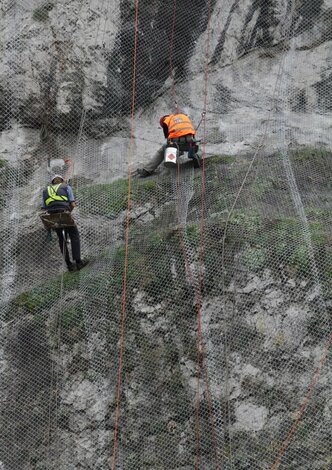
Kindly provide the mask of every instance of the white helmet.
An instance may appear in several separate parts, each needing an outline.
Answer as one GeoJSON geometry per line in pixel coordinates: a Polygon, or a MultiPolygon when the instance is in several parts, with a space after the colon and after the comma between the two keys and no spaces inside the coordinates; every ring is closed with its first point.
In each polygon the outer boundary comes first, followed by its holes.
{"type": "Polygon", "coordinates": [[[57,174],[53,175],[51,179],[51,183],[53,183],[54,179],[58,178],[62,179],[63,183],[64,181],[64,180],[63,176],[59,175],[60,174],[57,174]]]}

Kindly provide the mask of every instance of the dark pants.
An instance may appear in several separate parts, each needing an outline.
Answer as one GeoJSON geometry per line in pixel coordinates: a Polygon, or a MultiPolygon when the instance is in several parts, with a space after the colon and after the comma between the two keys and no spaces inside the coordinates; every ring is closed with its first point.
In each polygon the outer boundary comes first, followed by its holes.
{"type": "MultiPolygon", "coordinates": [[[[195,139],[192,135],[187,135],[177,138],[171,139],[171,142],[176,143],[180,152],[188,152],[188,157],[193,159],[196,155],[200,157],[198,146],[195,139]]],[[[164,144],[160,148],[149,162],[145,164],[144,169],[149,172],[154,172],[159,165],[163,162],[165,149],[170,141],[169,141],[164,144]]]]}
{"type": "Polygon", "coordinates": [[[56,229],[57,237],[58,235],[60,249],[65,259],[67,266],[71,262],[66,241],[64,240],[62,231],[64,231],[66,239],[69,235],[71,241],[72,253],[73,260],[78,261],[81,259],[80,248],[80,239],[78,230],[76,226],[69,227],[62,229],[56,229]]]}
{"type": "Polygon", "coordinates": [[[195,158],[199,148],[194,137],[191,135],[186,135],[188,136],[184,136],[177,138],[172,139],[171,142],[176,143],[180,152],[188,152],[188,158],[195,158]]]}

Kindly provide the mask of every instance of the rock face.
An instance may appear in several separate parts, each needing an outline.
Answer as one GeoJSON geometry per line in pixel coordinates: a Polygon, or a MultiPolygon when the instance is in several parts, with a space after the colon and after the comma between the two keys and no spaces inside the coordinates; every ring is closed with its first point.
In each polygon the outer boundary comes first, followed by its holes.
{"type": "MultiPolygon", "coordinates": [[[[15,112],[20,115],[21,122],[26,125],[46,126],[53,130],[77,130],[83,110],[87,113],[87,129],[99,135],[111,133],[118,129],[124,116],[130,114],[132,89],[134,24],[134,4],[128,1],[103,4],[99,2],[50,2],[42,4],[33,1],[29,6],[20,7],[14,5],[3,11],[3,16],[6,26],[2,32],[2,38],[6,46],[3,64],[4,77],[3,88],[13,99],[14,104],[8,119],[15,112]],[[17,33],[13,26],[17,21],[21,26],[17,33]],[[90,129],[92,122],[95,128],[90,129]],[[16,35],[13,39],[13,30],[16,35]]],[[[139,33],[140,43],[136,60],[141,66],[137,79],[137,107],[147,106],[159,91],[169,75],[167,60],[169,48],[169,27],[172,23],[172,9],[159,2],[143,2],[140,6],[142,10],[139,33]]],[[[183,77],[195,41],[204,30],[206,23],[201,21],[205,2],[201,1],[194,9],[190,8],[190,1],[184,1],[178,6],[176,27],[172,40],[183,44],[174,51],[173,63],[179,77],[183,77]]],[[[4,109],[8,102],[4,94],[4,109]]]]}
{"type": "MultiPolygon", "coordinates": [[[[285,201],[285,180],[274,179],[270,186],[256,174],[247,184],[238,206],[229,217],[225,205],[230,204],[247,168],[247,160],[218,157],[207,159],[205,175],[209,190],[205,208],[204,233],[204,261],[202,265],[199,215],[202,192],[202,174],[183,164],[177,179],[167,174],[156,179],[132,181],[128,252],[124,243],[127,217],[124,197],[128,190],[128,180],[120,180],[107,184],[84,184],[78,191],[80,203],[80,229],[92,263],[80,273],[56,276],[59,266],[33,261],[40,251],[40,245],[31,239],[29,264],[36,272],[16,273],[22,285],[29,280],[34,286],[2,303],[0,427],[8,432],[0,437],[0,459],[6,469],[111,468],[114,455],[120,468],[192,468],[196,461],[198,448],[204,449],[199,458],[199,466],[212,469],[217,462],[236,468],[272,467],[282,450],[282,459],[289,468],[319,469],[327,462],[330,443],[330,392],[332,379],[328,361],[331,307],[331,290],[328,211],[321,206],[309,213],[311,242],[307,240],[302,223],[291,204],[280,207],[272,201],[285,201]],[[126,255],[127,261],[124,336],[120,332],[124,308],[123,286],[126,255]],[[294,433],[287,449],[282,448],[290,432],[294,433]],[[35,279],[43,273],[47,280],[37,283],[35,279]],[[119,369],[121,373],[121,388],[118,396],[119,369]],[[223,187],[220,192],[220,176],[223,175],[223,187]]],[[[312,193],[324,200],[328,182],[319,169],[331,166],[330,153],[320,159],[317,153],[312,163],[316,168],[315,178],[301,194],[310,208],[312,193]]],[[[298,172],[297,183],[308,162],[303,153],[294,153],[292,161],[298,172]]]]}
{"type": "Polygon", "coordinates": [[[0,470],[19,470],[113,468],[129,469],[260,468],[316,469],[327,468],[331,462],[331,375],[329,350],[331,345],[331,182],[331,102],[330,79],[332,3],[327,0],[227,0],[165,2],[140,0],[136,24],[136,3],[130,0],[108,1],[7,2],[1,1],[0,148],[0,259],[1,265],[0,334],[0,470]],[[91,264],[80,273],[65,273],[55,237],[48,243],[38,217],[41,191],[49,177],[49,159],[70,157],[74,162],[73,188],[79,204],[75,211],[84,252],[91,264]],[[128,170],[148,159],[162,141],[157,119],[177,106],[189,113],[197,125],[204,109],[208,112],[200,128],[205,156],[204,171],[196,171],[183,155],[178,171],[160,169],[153,178],[128,180],[128,170]]]}
{"type": "MultiPolygon", "coordinates": [[[[204,105],[204,82],[205,56],[209,55],[208,142],[228,152],[246,151],[249,145],[257,145],[267,124],[270,135],[282,123],[287,144],[330,144],[329,132],[331,104],[328,62],[331,55],[331,6],[328,1],[300,2],[293,0],[236,0],[232,1],[214,0],[208,10],[206,2],[196,2],[193,9],[189,1],[177,2],[175,9],[161,2],[140,2],[136,60],[136,109],[141,110],[139,131],[144,138],[153,135],[148,129],[156,129],[156,114],[174,109],[174,99],[197,120],[204,105]],[[176,85],[172,92],[168,78],[173,72],[176,85]],[[211,26],[207,31],[208,18],[211,26]]],[[[3,45],[1,91],[1,128],[7,128],[12,117],[16,117],[22,124],[39,128],[46,139],[54,132],[77,130],[81,121],[87,133],[96,137],[109,136],[122,130],[128,135],[129,130],[123,118],[131,113],[135,4],[129,1],[111,2],[103,5],[99,2],[32,2],[21,5],[3,1],[1,41],[3,45]]],[[[281,146],[281,137],[275,136],[274,146],[281,146]]]]}

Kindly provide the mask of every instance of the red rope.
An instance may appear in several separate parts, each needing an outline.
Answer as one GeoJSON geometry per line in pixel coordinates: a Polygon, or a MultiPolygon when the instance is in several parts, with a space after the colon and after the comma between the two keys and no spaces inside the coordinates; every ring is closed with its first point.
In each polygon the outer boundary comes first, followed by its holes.
{"type": "MultiPolygon", "coordinates": [[[[205,166],[206,144],[206,116],[208,96],[209,74],[210,43],[211,39],[211,0],[208,0],[208,17],[207,34],[204,76],[204,98],[203,121],[203,131],[202,176],[202,187],[201,210],[200,237],[200,255],[199,286],[200,296],[202,291],[203,281],[204,255],[204,232],[205,210],[205,166]]],[[[217,445],[213,415],[211,393],[209,387],[205,353],[202,348],[202,362],[204,374],[204,381],[206,390],[210,421],[211,431],[216,468],[220,469],[218,454],[218,449],[217,445]]],[[[201,303],[198,303],[197,321],[200,326],[199,330],[202,336],[201,317],[201,303]]],[[[201,343],[203,338],[201,336],[201,343]]]]}
{"type": "Polygon", "coordinates": [[[323,353],[320,360],[313,377],[307,393],[305,398],[298,412],[297,411],[297,416],[289,433],[282,445],[279,451],[276,459],[274,463],[271,468],[271,470],[276,470],[279,466],[281,462],[282,458],[295,434],[299,426],[300,422],[307,407],[311,398],[313,392],[316,385],[322,369],[326,361],[328,353],[332,343],[332,331],[324,348],[323,353]]]}
{"type": "MultiPolygon", "coordinates": [[[[188,259],[186,247],[184,241],[182,224],[181,219],[180,205],[178,201],[177,209],[178,219],[178,223],[180,228],[179,235],[179,241],[181,249],[183,253],[186,273],[190,280],[194,292],[195,298],[195,302],[199,311],[201,301],[200,297],[200,293],[195,281],[194,275],[192,270],[188,259]]],[[[195,410],[196,418],[195,422],[196,442],[196,469],[197,467],[197,462],[199,462],[200,450],[200,419],[199,406],[200,386],[199,382],[200,376],[200,354],[201,344],[197,343],[198,357],[198,373],[197,371],[198,376],[196,394],[196,405],[195,410]]],[[[177,165],[177,178],[178,200],[179,202],[181,191],[181,187],[180,166],[178,160],[177,165]]]]}
{"type": "MultiPolygon", "coordinates": [[[[191,282],[195,297],[195,301],[197,308],[197,323],[198,329],[197,352],[197,359],[198,363],[197,370],[196,408],[195,414],[196,416],[195,428],[196,426],[196,468],[199,468],[200,454],[200,437],[201,433],[200,418],[200,382],[201,374],[200,365],[202,361],[204,383],[207,396],[210,424],[216,464],[216,469],[220,468],[218,461],[217,445],[216,441],[214,421],[212,407],[212,401],[211,394],[208,383],[208,378],[206,362],[203,344],[203,336],[201,324],[202,283],[201,278],[198,284],[196,284],[193,272],[190,265],[184,240],[181,219],[180,204],[177,207],[178,221],[180,227],[179,238],[180,246],[184,256],[185,270],[191,282]]],[[[179,162],[177,168],[178,199],[181,193],[181,181],[179,167],[179,162]]]]}
{"type": "MultiPolygon", "coordinates": [[[[203,338],[201,316],[202,294],[204,255],[204,231],[205,209],[205,164],[203,158],[202,174],[200,229],[200,247],[199,264],[198,283],[196,284],[193,273],[188,260],[187,252],[183,238],[180,209],[179,204],[177,210],[180,229],[180,238],[179,236],[180,245],[184,255],[185,269],[193,287],[197,309],[197,381],[195,414],[196,418],[195,426],[196,430],[196,469],[198,469],[200,464],[201,438],[200,409],[200,394],[201,362],[203,370],[203,377],[207,398],[211,431],[215,457],[216,468],[220,468],[218,461],[217,445],[216,441],[214,420],[212,406],[212,400],[208,382],[207,368],[203,344],[203,338]]],[[[208,74],[208,64],[210,41],[210,31],[211,9],[210,0],[208,1],[208,29],[206,59],[204,75],[204,112],[203,116],[205,117],[207,108],[208,74]]],[[[181,193],[181,181],[179,167],[178,163],[177,170],[178,192],[178,200],[181,193]]],[[[172,91],[175,98],[175,87],[172,63],[172,58],[170,58],[171,70],[171,74],[173,81],[173,86],[172,91]]],[[[204,138],[203,157],[205,156],[205,152],[206,122],[204,117],[204,128],[203,132],[204,138]]],[[[171,44],[171,54],[173,49],[173,42],[174,32],[172,29],[171,44]]],[[[176,0],[174,0],[174,16],[175,10],[176,0]]],[[[173,28],[175,24],[175,20],[173,15],[173,28]]]]}
{"type": "Polygon", "coordinates": [[[139,0],[136,0],[135,25],[134,26],[135,30],[134,39],[133,75],[132,94],[131,121],[131,133],[130,146],[128,158],[128,197],[126,221],[125,240],[125,251],[124,268],[123,289],[122,298],[120,348],[119,353],[119,362],[117,386],[117,396],[115,417],[113,450],[112,461],[112,470],[115,470],[116,463],[117,439],[119,423],[120,405],[122,379],[123,359],[125,328],[127,293],[128,256],[129,248],[129,233],[130,221],[131,199],[131,163],[133,154],[134,132],[135,94],[136,96],[136,77],[137,55],[138,31],[138,12],[139,0]]]}
{"type": "MultiPolygon", "coordinates": [[[[203,155],[201,173],[202,173],[200,223],[200,251],[199,262],[198,285],[197,318],[198,344],[197,388],[197,408],[196,417],[199,413],[199,391],[200,369],[200,363],[202,360],[203,373],[209,411],[209,415],[216,468],[220,468],[218,460],[217,444],[216,440],[214,420],[212,406],[212,399],[209,387],[206,360],[203,344],[203,338],[201,318],[202,293],[203,281],[204,255],[205,202],[205,164],[206,142],[206,117],[208,90],[209,57],[210,53],[210,36],[211,32],[210,28],[211,22],[211,0],[208,0],[208,17],[207,34],[204,76],[204,98],[203,121],[203,155]]],[[[199,459],[196,455],[196,468],[199,468],[199,459]]]]}

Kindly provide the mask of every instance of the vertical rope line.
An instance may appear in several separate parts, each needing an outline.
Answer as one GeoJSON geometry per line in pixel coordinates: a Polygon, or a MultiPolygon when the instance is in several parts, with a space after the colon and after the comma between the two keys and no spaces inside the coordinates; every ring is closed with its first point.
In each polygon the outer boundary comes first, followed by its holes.
{"type": "MultiPolygon", "coordinates": [[[[302,237],[308,251],[308,257],[310,264],[311,274],[321,295],[321,283],[319,278],[319,274],[312,244],[312,239],[309,225],[307,217],[292,166],[288,152],[286,137],[286,118],[284,116],[279,118],[279,122],[278,131],[282,146],[281,154],[287,182],[296,213],[299,217],[302,230],[302,237]]],[[[332,342],[332,333],[330,332],[328,339],[324,347],[317,367],[314,372],[313,376],[304,399],[299,409],[296,414],[296,418],[285,440],[280,447],[275,461],[271,470],[276,470],[279,466],[284,455],[295,435],[298,429],[301,420],[310,401],[319,377],[328,355],[332,342]]],[[[291,29],[296,7],[296,2],[291,0],[290,3],[284,34],[286,38],[291,39],[291,29]]],[[[292,67],[292,59],[294,59],[295,47],[294,43],[290,41],[290,49],[284,55],[284,68],[286,75],[288,70],[292,67]],[[287,67],[287,62],[291,63],[287,67]]],[[[287,94],[290,85],[286,83],[286,87],[279,86],[282,94],[283,103],[285,103],[287,98],[287,94]]],[[[323,306],[320,301],[322,309],[327,310],[323,306]]]]}
{"type": "MultiPolygon", "coordinates": [[[[82,108],[80,120],[75,152],[77,157],[79,150],[79,148],[84,130],[87,112],[82,102],[82,108]]],[[[99,19],[94,45],[95,46],[97,45],[98,37],[101,30],[101,22],[102,14],[100,13],[99,19]]],[[[108,5],[106,10],[105,17],[104,32],[102,41],[103,43],[106,26],[108,13],[108,7],[109,9],[108,5]]],[[[102,11],[104,6],[105,0],[103,0],[102,3],[101,7],[101,11],[102,11]]],[[[74,176],[74,164],[75,162],[73,160],[73,168],[72,173],[74,176]]],[[[77,190],[79,186],[79,183],[77,180],[76,186],[77,190]]],[[[89,8],[92,1],[90,0],[89,4],[89,8]]]]}
{"type": "MultiPolygon", "coordinates": [[[[179,230],[179,241],[181,249],[183,253],[186,274],[190,280],[194,294],[195,302],[198,306],[199,300],[197,285],[195,279],[194,274],[190,265],[188,258],[187,250],[185,245],[183,231],[183,226],[181,218],[180,202],[181,190],[181,186],[180,165],[178,159],[177,164],[177,190],[178,196],[177,211],[179,230]]],[[[200,368],[200,360],[198,356],[198,377],[196,393],[195,402],[196,403],[195,410],[195,426],[196,448],[196,469],[197,467],[197,462],[199,462],[200,452],[200,423],[199,406],[197,406],[197,401],[199,404],[200,386],[199,382],[200,368]]],[[[197,343],[198,355],[199,357],[199,349],[200,347],[197,343]]]]}
{"type": "Polygon", "coordinates": [[[295,434],[298,429],[300,422],[307,407],[310,401],[311,397],[320,375],[323,367],[326,361],[332,342],[332,334],[331,332],[329,338],[325,346],[323,352],[320,359],[319,364],[315,371],[306,395],[298,412],[295,420],[290,431],[289,432],[279,451],[276,459],[274,463],[271,468],[271,470],[277,470],[281,462],[282,458],[295,434]]]}
{"type": "MultiPolygon", "coordinates": [[[[177,191],[178,195],[177,212],[179,228],[179,242],[184,256],[185,270],[192,284],[192,286],[196,300],[196,304],[198,305],[200,301],[198,295],[197,288],[193,273],[188,260],[186,247],[184,241],[183,228],[181,218],[180,204],[181,186],[181,181],[179,159],[177,162],[177,191]]],[[[172,82],[172,96],[177,114],[179,111],[177,100],[175,82],[175,77],[173,67],[173,54],[176,18],[176,0],[174,0],[173,5],[172,27],[171,32],[170,47],[169,52],[170,74],[172,82]]],[[[198,374],[197,381],[196,400],[195,398],[196,406],[195,432],[196,436],[196,468],[199,461],[200,451],[200,426],[199,405],[197,408],[197,403],[199,403],[199,398],[200,390],[199,386],[200,374],[200,344],[197,345],[198,355],[198,374]]]]}
{"type": "MultiPolygon", "coordinates": [[[[54,364],[55,358],[52,362],[51,370],[50,391],[49,405],[48,422],[48,432],[47,437],[48,455],[48,459],[50,463],[51,430],[52,426],[52,406],[53,388],[53,384],[55,381],[55,432],[57,437],[58,421],[58,412],[59,370],[59,363],[57,368],[54,364]]],[[[59,309],[56,309],[55,322],[55,333],[56,337],[55,340],[56,342],[54,348],[54,356],[60,359],[61,326],[61,322],[63,305],[64,283],[64,270],[61,274],[60,289],[60,302],[59,309]]],[[[63,257],[63,261],[65,258],[65,244],[66,242],[64,229],[62,233],[63,239],[62,249],[63,257]]],[[[58,452],[58,442],[56,442],[56,448],[58,452]]]]}
{"type": "Polygon", "coordinates": [[[52,418],[52,414],[51,410],[52,406],[52,398],[53,392],[52,387],[53,389],[54,369],[54,361],[52,360],[51,370],[50,387],[49,399],[48,408],[48,419],[47,440],[47,448],[48,454],[47,452],[49,464],[50,466],[50,450],[51,434],[52,418]]]}
{"type": "Polygon", "coordinates": [[[170,73],[172,81],[172,97],[175,105],[176,113],[180,112],[179,111],[177,100],[176,90],[175,83],[175,78],[173,66],[173,61],[174,39],[175,34],[176,16],[176,11],[177,5],[176,0],[174,0],[173,7],[172,29],[171,31],[170,48],[169,53],[170,57],[169,61],[170,65],[170,73]]]}
{"type": "MultiPolygon", "coordinates": [[[[230,414],[229,397],[229,368],[228,351],[229,345],[226,321],[226,305],[225,298],[226,294],[225,275],[225,262],[226,240],[228,233],[228,228],[231,222],[231,218],[243,190],[245,184],[250,174],[260,152],[266,145],[268,131],[271,124],[271,119],[272,113],[276,106],[276,100],[278,88],[284,74],[284,57],[282,57],[281,61],[280,61],[271,99],[271,107],[264,125],[262,137],[255,150],[252,158],[249,163],[248,168],[242,181],[239,189],[235,196],[234,201],[228,213],[226,218],[222,241],[221,255],[222,277],[221,283],[222,287],[223,311],[225,319],[225,328],[224,343],[226,378],[226,393],[228,420],[227,424],[228,428],[229,452],[230,468],[233,469],[233,461],[232,440],[230,414]]],[[[235,285],[233,295],[235,295],[235,285]]]]}
{"type": "MultiPolygon", "coordinates": [[[[61,344],[61,327],[63,303],[64,287],[64,270],[61,274],[60,295],[60,305],[58,310],[57,319],[57,357],[59,361],[58,367],[56,368],[55,397],[55,421],[56,443],[57,457],[59,457],[59,443],[57,438],[58,434],[59,405],[58,401],[59,387],[59,368],[60,364],[61,344]]],[[[65,256],[65,249],[68,250],[66,243],[66,237],[65,230],[62,231],[63,237],[63,256],[65,256]]]]}
{"type": "Polygon", "coordinates": [[[134,134],[134,118],[135,106],[136,84],[137,49],[138,37],[138,22],[139,0],[136,0],[135,5],[134,40],[133,74],[132,87],[131,127],[131,132],[130,145],[128,157],[128,195],[125,237],[125,250],[124,269],[121,316],[121,332],[120,339],[119,362],[117,386],[117,394],[113,443],[112,470],[115,470],[117,449],[117,440],[119,423],[120,403],[122,379],[123,358],[126,314],[127,290],[128,261],[129,243],[130,209],[131,211],[131,173],[130,169],[133,152],[134,134]]]}
{"type": "MultiPolygon", "coordinates": [[[[183,254],[185,266],[185,270],[188,277],[192,286],[193,291],[196,305],[199,301],[197,285],[195,281],[195,277],[192,269],[189,262],[188,257],[187,251],[184,239],[182,218],[181,215],[180,200],[182,187],[181,183],[180,164],[178,158],[177,163],[177,195],[178,199],[177,204],[177,212],[179,231],[179,243],[183,254]]],[[[196,448],[196,465],[199,461],[200,451],[200,422],[199,407],[195,406],[195,426],[196,448]]],[[[199,402],[200,387],[198,378],[198,383],[196,391],[195,403],[199,402]]],[[[198,371],[200,368],[200,362],[198,358],[198,371]]],[[[199,345],[197,345],[197,349],[199,350],[199,345]]]]}
{"type": "MultiPolygon", "coordinates": [[[[207,33],[204,75],[204,95],[203,118],[203,149],[201,173],[202,174],[201,189],[200,225],[200,247],[199,258],[198,281],[197,318],[198,350],[197,361],[198,359],[197,372],[197,409],[196,416],[199,416],[200,407],[199,396],[199,388],[200,372],[201,368],[200,363],[202,363],[203,377],[207,399],[212,440],[216,469],[220,468],[218,460],[217,444],[216,440],[214,419],[212,407],[212,398],[208,382],[208,377],[205,350],[203,346],[202,317],[201,319],[202,294],[203,284],[204,254],[204,239],[205,221],[206,203],[205,199],[206,195],[205,186],[205,164],[206,142],[206,117],[208,90],[209,59],[210,51],[211,19],[211,0],[208,0],[207,4],[208,10],[208,16],[207,33]]],[[[196,469],[199,465],[199,461],[196,461],[196,469]]]]}
{"type": "MultiPolygon", "coordinates": [[[[218,457],[212,407],[212,401],[208,383],[208,377],[203,344],[203,339],[201,317],[202,291],[202,283],[204,256],[204,228],[205,206],[205,165],[203,158],[202,177],[201,202],[200,231],[199,265],[198,276],[197,284],[188,260],[187,252],[183,237],[183,229],[181,219],[180,206],[179,202],[181,191],[181,181],[179,163],[177,165],[178,206],[177,211],[179,227],[179,242],[184,255],[185,269],[193,287],[197,309],[197,381],[195,415],[196,415],[195,425],[196,439],[196,469],[199,469],[200,459],[200,442],[201,438],[200,413],[200,394],[201,362],[203,369],[203,376],[207,398],[212,438],[214,449],[216,468],[220,468],[218,461],[218,457]]],[[[208,74],[208,68],[210,41],[211,5],[210,0],[208,2],[208,27],[205,68],[204,75],[204,111],[203,115],[204,119],[204,140],[206,136],[206,121],[205,119],[207,106],[208,74]]],[[[172,57],[176,12],[176,0],[174,0],[172,30],[170,52],[170,60],[173,96],[176,100],[174,77],[172,62],[172,57]]],[[[205,141],[203,151],[203,156],[205,156],[205,141]]]]}

